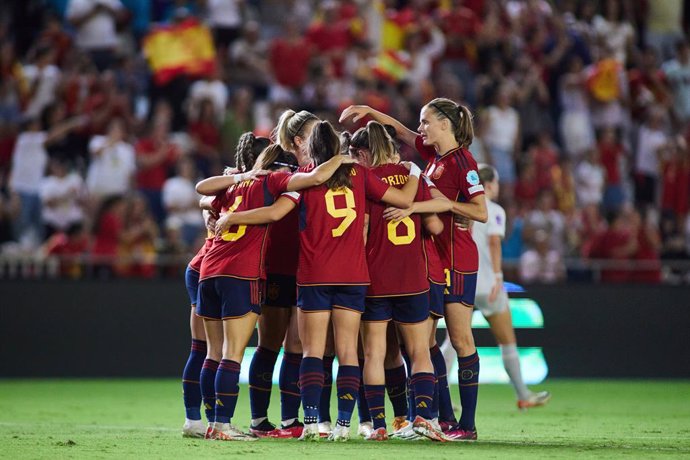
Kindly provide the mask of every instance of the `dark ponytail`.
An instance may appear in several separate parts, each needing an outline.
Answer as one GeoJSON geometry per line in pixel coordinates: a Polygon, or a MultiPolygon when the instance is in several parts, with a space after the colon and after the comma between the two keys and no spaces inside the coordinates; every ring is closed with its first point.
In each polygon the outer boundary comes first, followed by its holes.
{"type": "Polygon", "coordinates": [[[257,137],[251,132],[245,132],[239,139],[236,149],[235,160],[236,166],[240,172],[245,172],[253,169],[255,161],[259,155],[270,143],[270,139],[263,137],[257,137]]]}
{"type": "MultiPolygon", "coordinates": [[[[308,142],[309,152],[315,167],[329,160],[340,152],[340,138],[332,126],[329,121],[319,121],[314,126],[308,142]]],[[[351,188],[352,186],[350,175],[352,169],[352,165],[347,164],[340,166],[329,180],[324,184],[330,189],[337,189],[346,187],[351,188]]]]}

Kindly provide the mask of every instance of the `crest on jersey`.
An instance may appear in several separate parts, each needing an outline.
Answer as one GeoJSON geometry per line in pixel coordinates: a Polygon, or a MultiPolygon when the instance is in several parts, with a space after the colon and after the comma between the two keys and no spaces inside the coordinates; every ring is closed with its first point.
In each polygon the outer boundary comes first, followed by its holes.
{"type": "Polygon", "coordinates": [[[472,170],[467,172],[466,178],[467,182],[472,186],[477,186],[480,182],[478,174],[475,170],[472,170]]]}
{"type": "Polygon", "coordinates": [[[437,180],[441,177],[444,171],[444,165],[440,165],[433,171],[432,176],[431,174],[432,179],[437,180]]]}

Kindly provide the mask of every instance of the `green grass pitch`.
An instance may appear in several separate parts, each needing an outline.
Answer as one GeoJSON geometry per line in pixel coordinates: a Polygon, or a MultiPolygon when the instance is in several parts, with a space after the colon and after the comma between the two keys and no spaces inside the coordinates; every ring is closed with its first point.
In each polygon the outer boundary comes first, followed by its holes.
{"type": "MultiPolygon", "coordinates": [[[[294,440],[263,440],[253,443],[226,442],[185,439],[179,435],[183,420],[180,383],[173,380],[0,380],[0,458],[181,458],[194,459],[242,456],[248,458],[301,459],[352,458],[358,460],[372,458],[418,459],[497,458],[609,458],[690,457],[690,381],[548,381],[536,389],[548,389],[554,394],[549,406],[522,413],[516,410],[512,390],[508,385],[481,385],[477,420],[480,441],[472,444],[391,441],[386,443],[368,443],[357,439],[343,445],[326,442],[305,443],[294,440]]],[[[234,423],[246,428],[249,417],[247,390],[243,387],[234,423]]],[[[275,422],[279,417],[278,391],[274,391],[270,415],[275,422]]],[[[453,387],[453,397],[457,400],[457,389],[453,387]]]]}

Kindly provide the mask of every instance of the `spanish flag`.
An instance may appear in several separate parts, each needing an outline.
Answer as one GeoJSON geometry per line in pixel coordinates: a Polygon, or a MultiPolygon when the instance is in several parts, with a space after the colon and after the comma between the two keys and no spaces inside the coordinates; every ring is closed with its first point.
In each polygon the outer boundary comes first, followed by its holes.
{"type": "Polygon", "coordinates": [[[143,39],[143,52],[154,75],[155,82],[160,85],[164,85],[178,75],[203,76],[214,72],[216,52],[211,34],[208,28],[195,19],[191,18],[177,24],[167,25],[156,28],[143,39]]]}

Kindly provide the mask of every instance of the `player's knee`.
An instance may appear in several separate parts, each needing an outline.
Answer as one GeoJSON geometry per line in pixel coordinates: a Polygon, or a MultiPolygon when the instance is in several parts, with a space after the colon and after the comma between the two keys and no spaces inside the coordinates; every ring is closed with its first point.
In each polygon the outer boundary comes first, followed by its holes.
{"type": "Polygon", "coordinates": [[[459,334],[456,336],[451,338],[451,342],[455,350],[460,354],[464,350],[469,350],[475,347],[474,339],[471,333],[469,334],[459,334]]]}

